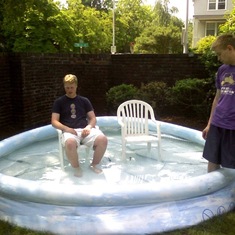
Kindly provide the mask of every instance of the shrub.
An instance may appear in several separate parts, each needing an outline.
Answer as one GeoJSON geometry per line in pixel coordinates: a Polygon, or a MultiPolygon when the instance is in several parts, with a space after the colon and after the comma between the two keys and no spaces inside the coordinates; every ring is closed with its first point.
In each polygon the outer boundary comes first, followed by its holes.
{"type": "Polygon", "coordinates": [[[139,99],[143,100],[151,105],[155,112],[156,117],[162,115],[164,111],[169,105],[168,96],[168,92],[169,88],[168,88],[166,83],[164,82],[159,82],[155,81],[146,84],[142,84],[140,89],[139,90],[139,96],[138,94],[139,99]]]}
{"type": "Polygon", "coordinates": [[[218,60],[216,55],[215,54],[211,49],[212,43],[215,41],[216,37],[214,36],[207,36],[198,41],[196,48],[194,48],[194,51],[199,54],[201,54],[200,59],[205,66],[206,70],[208,71],[212,81],[218,69],[218,68],[221,64],[218,60]]]}
{"type": "Polygon", "coordinates": [[[138,91],[138,87],[137,89],[134,85],[120,84],[122,85],[115,86],[109,89],[107,93],[106,94],[106,98],[109,111],[111,114],[115,114],[116,116],[116,112],[119,105],[124,102],[131,99],[135,99],[137,97],[138,91]]]}
{"type": "Polygon", "coordinates": [[[214,36],[208,36],[201,38],[197,43],[196,48],[194,49],[196,53],[201,54],[207,53],[207,52],[211,50],[212,43],[215,41],[216,37],[214,36]]]}
{"type": "Polygon", "coordinates": [[[176,82],[175,86],[172,87],[170,91],[170,96],[171,104],[174,105],[175,109],[174,109],[176,114],[179,115],[185,115],[189,117],[196,117],[200,119],[201,120],[207,119],[211,108],[211,102],[210,100],[213,95],[214,92],[211,92],[212,85],[210,79],[199,79],[193,78],[195,79],[188,79],[180,80],[176,82]]]}

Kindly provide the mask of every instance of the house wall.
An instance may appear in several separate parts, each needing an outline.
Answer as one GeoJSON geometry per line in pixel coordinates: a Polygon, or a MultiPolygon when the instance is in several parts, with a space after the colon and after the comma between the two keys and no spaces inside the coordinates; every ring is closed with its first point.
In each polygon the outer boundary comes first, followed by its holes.
{"type": "Polygon", "coordinates": [[[226,4],[226,9],[224,10],[209,10],[208,8],[208,4],[209,0],[194,0],[194,16],[211,16],[213,17],[218,15],[219,16],[223,16],[226,12],[227,14],[227,10],[231,11],[232,8],[233,10],[233,5],[232,0],[227,0],[225,4],[226,4]]]}
{"type": "Polygon", "coordinates": [[[227,0],[226,5],[226,9],[224,10],[209,10],[208,7],[208,1],[210,0],[194,0],[194,10],[193,31],[193,39],[192,46],[195,47],[200,39],[206,36],[206,24],[207,22],[214,23],[225,23],[226,21],[224,15],[230,13],[234,6],[234,4],[231,0],[227,0]]]}
{"type": "Polygon", "coordinates": [[[187,54],[173,55],[134,55],[136,54],[98,55],[64,54],[33,54],[29,53],[23,54],[6,54],[0,53],[0,90],[1,96],[0,105],[0,121],[1,131],[5,128],[15,128],[25,130],[44,125],[50,123],[51,109],[54,100],[64,93],[62,81],[63,77],[69,73],[76,74],[79,79],[79,94],[88,97],[91,101],[93,105],[97,116],[108,115],[108,108],[106,102],[106,92],[112,87],[123,83],[130,84],[140,87],[142,83],[147,83],[153,81],[161,81],[165,82],[170,86],[174,85],[175,81],[187,78],[206,78],[208,75],[200,61],[197,54],[190,58],[187,54]]]}

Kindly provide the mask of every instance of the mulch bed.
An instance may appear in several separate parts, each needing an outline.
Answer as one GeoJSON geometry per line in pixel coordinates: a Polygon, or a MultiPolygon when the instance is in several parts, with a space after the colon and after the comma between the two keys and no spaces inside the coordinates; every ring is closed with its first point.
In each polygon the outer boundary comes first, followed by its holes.
{"type": "Polygon", "coordinates": [[[165,117],[161,119],[163,121],[187,127],[201,131],[206,127],[207,123],[208,122],[196,119],[181,117],[165,117]]]}

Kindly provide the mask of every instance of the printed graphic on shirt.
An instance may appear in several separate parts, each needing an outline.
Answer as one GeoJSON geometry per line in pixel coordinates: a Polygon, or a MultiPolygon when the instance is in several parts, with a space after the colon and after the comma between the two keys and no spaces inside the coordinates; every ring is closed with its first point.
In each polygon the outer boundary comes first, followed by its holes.
{"type": "Polygon", "coordinates": [[[72,119],[76,118],[76,108],[75,104],[71,104],[70,106],[71,110],[71,118],[74,118],[72,119]]]}
{"type": "Polygon", "coordinates": [[[235,83],[233,76],[233,74],[225,74],[223,81],[221,83],[222,86],[230,85],[234,85],[235,83]]]}
{"type": "Polygon", "coordinates": [[[230,73],[231,74],[225,74],[223,79],[221,83],[221,94],[226,95],[234,95],[235,91],[235,87],[231,85],[235,85],[234,74],[230,73]]]}

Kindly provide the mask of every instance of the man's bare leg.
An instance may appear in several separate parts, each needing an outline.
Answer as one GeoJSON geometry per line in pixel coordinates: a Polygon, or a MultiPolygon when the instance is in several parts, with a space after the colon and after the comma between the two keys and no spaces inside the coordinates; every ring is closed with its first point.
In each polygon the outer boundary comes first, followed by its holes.
{"type": "Polygon", "coordinates": [[[66,155],[71,165],[74,169],[74,175],[77,177],[82,177],[82,170],[79,164],[79,159],[77,151],[77,144],[75,140],[73,139],[68,139],[66,142],[65,147],[66,145],[66,155]]]}
{"type": "Polygon", "coordinates": [[[102,170],[97,167],[97,166],[100,162],[106,150],[108,141],[106,136],[104,135],[99,135],[96,139],[94,143],[94,151],[93,160],[91,164],[90,165],[90,169],[94,171],[94,172],[98,174],[102,173],[102,170]]]}
{"type": "Polygon", "coordinates": [[[209,173],[216,170],[220,169],[220,165],[219,164],[211,163],[213,162],[208,162],[208,170],[207,168],[208,173],[209,173]]]}

